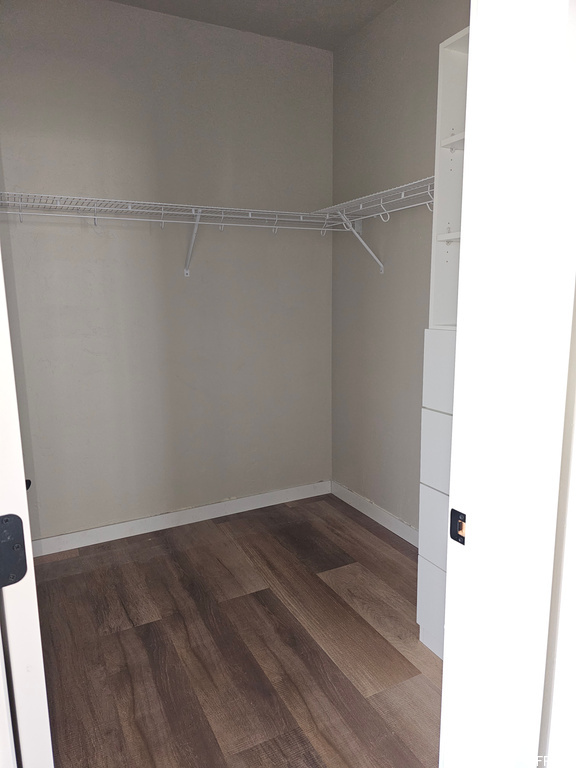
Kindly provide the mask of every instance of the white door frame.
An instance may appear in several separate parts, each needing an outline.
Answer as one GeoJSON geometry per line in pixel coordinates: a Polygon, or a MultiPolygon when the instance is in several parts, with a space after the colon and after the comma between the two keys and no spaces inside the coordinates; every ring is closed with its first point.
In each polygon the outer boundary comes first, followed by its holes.
{"type": "Polygon", "coordinates": [[[548,631],[576,266],[571,180],[576,170],[575,153],[574,85],[568,53],[574,41],[569,34],[569,0],[473,0],[471,20],[451,477],[450,506],[467,515],[466,545],[448,541],[445,650],[440,759],[441,768],[483,768],[488,765],[512,768],[535,768],[537,764],[548,631]]]}
{"type": "Polygon", "coordinates": [[[5,664],[2,642],[2,634],[0,629],[0,748],[0,768],[17,768],[13,729],[5,664]]]}
{"type": "MultiPolygon", "coordinates": [[[[576,659],[574,653],[574,636],[576,625],[576,436],[574,421],[576,405],[576,382],[573,376],[570,394],[570,419],[567,449],[567,474],[565,478],[565,494],[561,508],[557,541],[554,601],[550,626],[545,705],[540,752],[542,756],[539,768],[563,768],[574,763],[576,756],[576,732],[574,728],[574,692],[576,684],[576,659]]],[[[576,365],[576,354],[571,360],[576,365]]]]}
{"type": "MultiPolygon", "coordinates": [[[[467,545],[449,544],[441,766],[445,768],[483,768],[487,765],[534,768],[538,742],[549,607],[574,277],[573,257],[564,250],[571,241],[569,194],[550,200],[542,190],[554,163],[557,183],[576,177],[571,151],[576,127],[565,102],[573,97],[559,62],[568,0],[472,0],[469,99],[461,254],[462,258],[450,502],[468,515],[467,545]],[[530,422],[538,440],[528,439],[526,424],[530,422]]],[[[23,768],[53,768],[51,747],[14,382],[2,275],[0,277],[0,505],[23,518],[30,566],[25,579],[4,591],[5,630],[23,768]]]]}
{"type": "MultiPolygon", "coordinates": [[[[576,303],[575,299],[565,430],[564,449],[556,549],[553,597],[549,635],[548,658],[540,750],[541,758],[539,768],[562,768],[573,763],[576,757],[576,731],[574,727],[574,691],[576,687],[576,658],[574,652],[574,636],[576,625],[576,303]]],[[[576,40],[576,3],[572,1],[570,9],[570,25],[572,37],[576,40]]],[[[576,78],[576,47],[571,49],[572,57],[569,65],[576,78]]]]}
{"type": "Polygon", "coordinates": [[[574,638],[576,627],[576,306],[575,302],[566,418],[564,450],[556,543],[556,551],[546,678],[540,747],[540,768],[563,768],[573,763],[576,756],[576,732],[574,728],[574,691],[576,687],[576,658],[574,652],[574,638]]]}
{"type": "MultiPolygon", "coordinates": [[[[0,607],[3,637],[13,695],[12,708],[12,719],[16,726],[21,768],[53,768],[51,741],[39,622],[30,528],[27,503],[15,384],[2,264],[0,260],[0,511],[18,515],[23,522],[28,568],[25,576],[20,582],[0,590],[0,607]]],[[[1,713],[6,704],[0,680],[0,727],[6,728],[6,714],[3,723],[1,713]]]]}

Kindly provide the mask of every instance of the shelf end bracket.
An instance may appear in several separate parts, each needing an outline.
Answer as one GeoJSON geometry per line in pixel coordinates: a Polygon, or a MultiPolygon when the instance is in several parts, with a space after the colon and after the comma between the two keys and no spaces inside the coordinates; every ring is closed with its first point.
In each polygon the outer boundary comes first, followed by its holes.
{"type": "Polygon", "coordinates": [[[202,211],[198,209],[196,215],[193,232],[185,263],[185,271],[184,273],[186,277],[190,277],[190,265],[193,253],[193,251],[196,239],[202,211]]]}
{"type": "Polygon", "coordinates": [[[354,227],[350,220],[342,211],[338,211],[339,215],[343,222],[345,229],[353,234],[359,241],[365,249],[379,266],[379,270],[382,275],[384,272],[384,265],[368,245],[359,233],[354,227]]]}

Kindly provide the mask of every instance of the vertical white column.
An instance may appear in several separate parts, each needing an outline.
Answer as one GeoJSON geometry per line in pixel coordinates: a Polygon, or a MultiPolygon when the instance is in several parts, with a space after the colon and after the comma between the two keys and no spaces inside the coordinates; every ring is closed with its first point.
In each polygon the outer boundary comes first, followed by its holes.
{"type": "Polygon", "coordinates": [[[9,699],[4,657],[1,639],[1,629],[0,631],[0,768],[17,768],[16,759],[9,699]]]}
{"type": "Polygon", "coordinates": [[[18,515],[23,522],[28,565],[27,574],[21,581],[2,590],[3,626],[4,642],[14,696],[13,725],[17,728],[22,768],[53,768],[51,741],[33,561],[31,536],[27,504],[16,394],[5,293],[3,271],[0,260],[0,510],[18,515]]]}

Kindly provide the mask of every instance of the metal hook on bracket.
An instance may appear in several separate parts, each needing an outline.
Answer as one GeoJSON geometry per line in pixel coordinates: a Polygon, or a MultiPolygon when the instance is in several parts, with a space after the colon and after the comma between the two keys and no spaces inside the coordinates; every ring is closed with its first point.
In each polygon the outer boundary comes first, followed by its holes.
{"type": "Polygon", "coordinates": [[[164,215],[164,207],[162,207],[161,216],[161,229],[163,230],[165,226],[164,215]]]}
{"type": "Polygon", "coordinates": [[[379,214],[380,219],[385,223],[389,222],[390,218],[390,214],[386,209],[381,199],[380,203],[383,213],[379,214]],[[386,216],[386,218],[383,217],[386,216]]]}
{"type": "Polygon", "coordinates": [[[275,224],[272,228],[272,232],[274,235],[278,234],[278,215],[276,215],[275,224]]]}
{"type": "Polygon", "coordinates": [[[343,213],[338,214],[340,215],[343,221],[343,225],[346,231],[355,231],[351,222],[343,213]]]}
{"type": "Polygon", "coordinates": [[[19,211],[19,220],[21,224],[23,222],[22,209],[22,196],[20,196],[19,211]]]}
{"type": "Polygon", "coordinates": [[[98,226],[97,217],[97,207],[95,203],[94,208],[94,217],[93,222],[94,220],[94,226],[96,227],[98,226]]]}
{"type": "Polygon", "coordinates": [[[223,232],[224,230],[224,212],[222,209],[222,214],[221,221],[218,228],[219,228],[219,231],[223,232]]]}
{"type": "Polygon", "coordinates": [[[320,234],[321,234],[322,237],[325,237],[327,233],[328,219],[329,218],[328,215],[327,215],[322,229],[320,234]]]}
{"type": "Polygon", "coordinates": [[[430,198],[431,198],[430,201],[426,202],[426,206],[430,212],[433,212],[433,208],[434,198],[433,194],[431,190],[431,185],[428,185],[427,191],[430,198]]]}

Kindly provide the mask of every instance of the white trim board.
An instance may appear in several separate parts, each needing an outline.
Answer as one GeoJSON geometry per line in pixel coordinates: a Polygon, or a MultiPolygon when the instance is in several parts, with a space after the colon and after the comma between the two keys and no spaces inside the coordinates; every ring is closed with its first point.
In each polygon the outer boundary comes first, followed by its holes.
{"type": "Polygon", "coordinates": [[[368,499],[356,493],[332,480],[332,494],[380,524],[414,546],[418,547],[418,531],[376,504],[368,499]]]}
{"type": "Polygon", "coordinates": [[[40,539],[33,541],[33,553],[34,557],[55,553],[169,528],[260,508],[331,493],[332,481],[321,481],[312,484],[283,490],[273,491],[242,498],[228,500],[207,505],[153,516],[62,535],[40,539]]]}
{"type": "Polygon", "coordinates": [[[51,554],[68,550],[193,523],[251,510],[331,493],[414,546],[418,547],[418,531],[366,498],[333,481],[322,481],[312,484],[235,499],[228,500],[207,505],[153,516],[62,535],[40,539],[33,541],[33,557],[51,554]]]}

